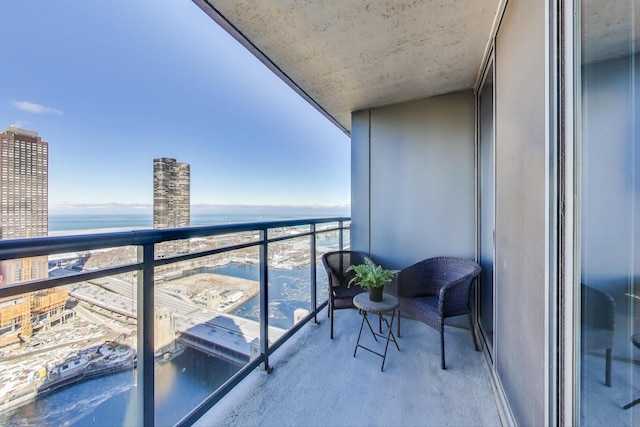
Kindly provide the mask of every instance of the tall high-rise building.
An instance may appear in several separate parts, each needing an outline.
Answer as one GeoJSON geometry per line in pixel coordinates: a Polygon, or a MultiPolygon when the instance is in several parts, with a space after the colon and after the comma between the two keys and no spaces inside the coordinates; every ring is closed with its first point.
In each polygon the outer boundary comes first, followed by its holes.
{"type": "MultiPolygon", "coordinates": [[[[48,144],[39,137],[37,132],[8,126],[0,135],[0,239],[21,239],[33,237],[46,237],[48,233],[48,144]]],[[[63,316],[68,296],[68,290],[54,288],[0,299],[0,347],[20,342],[19,336],[26,337],[31,335],[34,322],[48,321],[52,322],[63,316]]],[[[48,256],[26,258],[0,261],[0,286],[48,277],[48,256]]]]}
{"type": "MultiPolygon", "coordinates": [[[[37,132],[8,126],[0,135],[0,239],[17,239],[33,237],[43,237],[48,235],[48,144],[39,137],[37,132]]],[[[48,265],[47,256],[4,261],[0,262],[0,285],[47,277],[48,273],[48,265]]]]}
{"type": "Polygon", "coordinates": [[[188,227],[190,224],[190,165],[185,163],[180,163],[171,158],[160,158],[154,159],[153,214],[153,228],[165,228],[188,227]]]}
{"type": "MultiPolygon", "coordinates": [[[[180,163],[171,158],[159,158],[154,160],[153,215],[153,228],[169,228],[188,227],[190,223],[190,164],[180,163]]],[[[160,257],[180,253],[187,253],[189,249],[189,241],[177,241],[175,242],[166,242],[155,246],[156,255],[160,257]]]]}

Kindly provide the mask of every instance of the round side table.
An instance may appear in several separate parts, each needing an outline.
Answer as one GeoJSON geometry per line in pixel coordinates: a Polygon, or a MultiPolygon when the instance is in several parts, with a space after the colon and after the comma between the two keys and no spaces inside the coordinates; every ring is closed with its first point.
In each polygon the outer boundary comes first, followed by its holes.
{"type": "Polygon", "coordinates": [[[370,301],[368,293],[362,293],[355,296],[353,300],[354,305],[362,315],[362,320],[356,346],[354,350],[354,358],[359,347],[383,358],[381,369],[383,371],[387,353],[389,342],[393,341],[399,352],[399,346],[392,331],[392,327],[399,304],[398,299],[392,295],[383,294],[383,299],[379,302],[370,301]],[[375,341],[378,341],[377,337],[383,338],[386,342],[384,352],[382,354],[360,344],[360,339],[365,321],[368,326],[375,341]],[[368,318],[368,313],[378,314],[380,326],[383,320],[389,330],[386,335],[382,335],[382,330],[378,333],[374,332],[368,318]],[[390,323],[384,316],[384,313],[388,313],[391,312],[391,319],[390,323]]]}

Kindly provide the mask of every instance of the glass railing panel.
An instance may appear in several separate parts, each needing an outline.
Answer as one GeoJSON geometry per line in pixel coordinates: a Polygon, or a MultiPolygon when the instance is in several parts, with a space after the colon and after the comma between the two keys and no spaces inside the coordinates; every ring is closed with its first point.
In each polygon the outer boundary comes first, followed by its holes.
{"type": "Polygon", "coordinates": [[[351,249],[350,230],[351,229],[344,229],[343,232],[343,246],[344,250],[349,250],[351,249]]]}
{"type": "Polygon", "coordinates": [[[336,230],[337,226],[337,223],[332,223],[330,226],[324,225],[317,227],[316,238],[316,246],[318,254],[322,254],[327,252],[339,250],[339,231],[336,230]],[[323,231],[325,230],[332,230],[330,231],[323,231]]]}
{"type": "MultiPolygon", "coordinates": [[[[122,246],[124,247],[107,248],[81,253],[81,257],[86,258],[81,267],[83,271],[102,269],[100,268],[114,267],[120,265],[133,263],[137,261],[137,248],[134,246],[122,246]]],[[[73,265],[70,269],[73,270],[73,265]]],[[[49,263],[51,266],[51,259],[49,263]]]]}
{"type": "Polygon", "coordinates": [[[155,402],[156,420],[161,420],[168,425],[175,423],[191,411],[259,353],[259,248],[252,247],[156,267],[155,312],[155,353],[157,360],[155,371],[155,402]]]}
{"type": "Polygon", "coordinates": [[[250,231],[248,232],[230,233],[212,236],[206,236],[188,239],[170,241],[159,243],[155,245],[155,257],[160,258],[197,252],[202,252],[208,250],[255,242],[259,240],[259,231],[250,231]]]}
{"type": "MultiPolygon", "coordinates": [[[[302,318],[309,314],[311,310],[310,247],[310,238],[306,236],[275,243],[269,245],[269,325],[280,330],[286,330],[290,328],[302,318]]],[[[278,336],[279,331],[270,331],[270,341],[275,341],[278,336]]]]}
{"type": "Polygon", "coordinates": [[[268,230],[268,238],[270,239],[291,236],[299,235],[300,234],[307,233],[311,230],[309,225],[299,225],[301,226],[281,227],[273,228],[268,230]]]}
{"type": "Polygon", "coordinates": [[[190,239],[184,239],[180,240],[175,240],[164,242],[158,243],[154,245],[154,258],[164,258],[172,256],[187,254],[192,252],[191,247],[191,243],[190,239]]]}
{"type": "Polygon", "coordinates": [[[134,286],[113,277],[86,281],[2,299],[0,303],[0,316],[3,326],[0,337],[0,425],[101,425],[105,420],[122,425],[135,406],[133,388],[135,383],[136,329],[135,303],[132,298],[134,286]]]}
{"type": "Polygon", "coordinates": [[[15,259],[0,260],[0,286],[27,282],[33,280],[72,275],[84,271],[92,271],[136,262],[136,248],[132,246],[123,246],[125,247],[105,248],[99,250],[74,252],[15,259]]]}
{"type": "Polygon", "coordinates": [[[317,302],[318,306],[324,302],[328,300],[328,278],[327,273],[323,266],[321,258],[321,254],[318,254],[316,261],[317,268],[316,269],[316,282],[317,302]]]}

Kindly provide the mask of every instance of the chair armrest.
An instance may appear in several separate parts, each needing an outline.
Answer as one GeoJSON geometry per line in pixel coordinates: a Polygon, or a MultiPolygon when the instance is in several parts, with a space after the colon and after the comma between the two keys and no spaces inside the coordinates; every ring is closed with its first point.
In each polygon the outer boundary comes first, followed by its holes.
{"type": "Polygon", "coordinates": [[[615,300],[607,293],[589,286],[582,284],[582,324],[594,327],[613,330],[615,325],[615,300]]]}
{"type": "Polygon", "coordinates": [[[460,314],[467,314],[470,310],[470,289],[475,278],[480,272],[467,275],[444,286],[440,289],[439,296],[439,315],[443,317],[454,316],[460,314]]]}

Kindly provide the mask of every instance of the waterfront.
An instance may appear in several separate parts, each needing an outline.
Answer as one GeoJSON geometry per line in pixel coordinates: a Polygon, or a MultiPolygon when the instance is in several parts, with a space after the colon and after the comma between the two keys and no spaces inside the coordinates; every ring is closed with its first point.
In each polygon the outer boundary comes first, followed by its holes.
{"type": "MultiPolygon", "coordinates": [[[[71,426],[89,426],[104,427],[125,425],[132,412],[135,396],[135,371],[130,370],[79,383],[45,395],[8,413],[0,415],[0,426],[15,426],[34,425],[46,427],[71,426]]],[[[237,371],[238,367],[187,348],[182,355],[169,362],[156,365],[156,417],[158,426],[171,426],[191,409],[195,403],[201,401],[237,371]]]]}
{"type": "MultiPolygon", "coordinates": [[[[15,426],[29,425],[56,426],[60,425],[95,426],[121,425],[133,414],[129,408],[135,397],[135,370],[130,370],[78,383],[44,394],[21,406],[0,414],[0,425],[15,426]]],[[[171,360],[156,365],[156,417],[159,425],[172,425],[185,415],[237,371],[240,367],[188,348],[185,352],[171,360]]],[[[285,252],[282,246],[274,245],[273,250],[278,252],[269,270],[269,324],[286,330],[293,325],[294,310],[298,308],[310,310],[310,271],[307,258],[295,256],[297,252],[305,250],[305,244],[295,244],[289,248],[291,252],[285,252]]],[[[52,228],[57,228],[56,235],[71,234],[86,227],[83,232],[115,231],[121,229],[144,228],[144,221],[151,220],[143,215],[71,215],[51,218],[52,228]]],[[[235,255],[240,262],[228,261],[213,267],[201,268],[190,273],[214,273],[257,281],[259,277],[258,265],[235,255]]],[[[256,216],[216,214],[204,216],[193,220],[191,225],[201,225],[198,221],[210,224],[221,224],[295,218],[308,215],[274,214],[256,216]]],[[[252,320],[259,321],[259,297],[255,296],[229,313],[252,320]]],[[[337,248],[338,240],[336,235],[320,235],[318,241],[318,253],[337,248]]],[[[326,275],[318,262],[318,287],[320,295],[326,294],[326,275]]]]}
{"type": "MultiPolygon", "coordinates": [[[[20,407],[0,415],[0,425],[15,426],[28,425],[51,426],[122,426],[128,413],[130,416],[129,404],[135,396],[135,374],[130,370],[80,383],[46,394],[20,407]]],[[[158,364],[156,368],[156,417],[159,425],[172,425],[176,422],[238,370],[238,366],[227,363],[188,348],[183,354],[166,363],[158,364]]],[[[310,308],[309,266],[285,270],[269,269],[269,296],[270,324],[284,328],[292,327],[294,308],[310,308]]],[[[207,270],[210,272],[255,280],[260,276],[257,265],[232,263],[225,266],[207,270]]],[[[239,316],[257,320],[259,311],[259,299],[255,296],[232,313],[239,316]]],[[[325,289],[319,282],[319,289],[325,289]]]]}

